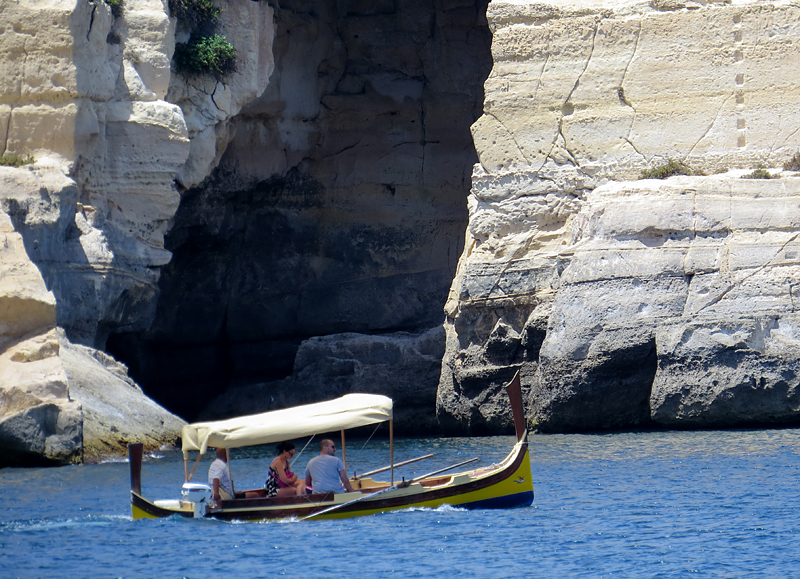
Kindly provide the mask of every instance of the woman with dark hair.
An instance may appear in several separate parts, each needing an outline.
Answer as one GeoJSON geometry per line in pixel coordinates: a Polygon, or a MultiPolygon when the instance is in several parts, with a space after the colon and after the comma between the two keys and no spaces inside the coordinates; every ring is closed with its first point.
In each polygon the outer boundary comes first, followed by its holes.
{"type": "Polygon", "coordinates": [[[305,494],[304,481],[299,479],[297,475],[291,472],[289,461],[295,454],[295,446],[290,442],[280,442],[277,447],[278,456],[272,461],[269,468],[269,473],[265,485],[267,498],[276,496],[280,497],[301,495],[305,494]]]}

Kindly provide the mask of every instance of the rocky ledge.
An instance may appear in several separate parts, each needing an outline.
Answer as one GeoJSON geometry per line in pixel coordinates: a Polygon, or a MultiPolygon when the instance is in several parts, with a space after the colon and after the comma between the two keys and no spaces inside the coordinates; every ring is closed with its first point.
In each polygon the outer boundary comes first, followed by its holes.
{"type": "Polygon", "coordinates": [[[473,174],[467,241],[446,309],[447,343],[436,405],[441,423],[454,431],[477,433],[506,432],[511,426],[501,387],[519,369],[528,399],[530,427],[545,432],[661,427],[721,427],[800,423],[797,293],[800,175],[780,169],[797,151],[800,55],[796,46],[798,7],[777,3],[493,2],[488,10],[493,39],[494,70],[486,84],[485,114],[472,128],[480,159],[473,174]],[[688,175],[663,180],[637,180],[641,172],[670,162],[682,162],[688,175]]]}

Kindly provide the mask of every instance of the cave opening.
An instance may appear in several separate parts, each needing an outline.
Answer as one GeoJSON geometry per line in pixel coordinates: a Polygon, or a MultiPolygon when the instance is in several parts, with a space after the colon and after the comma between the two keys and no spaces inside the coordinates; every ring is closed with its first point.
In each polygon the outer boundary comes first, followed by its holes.
{"type": "MultiPolygon", "coordinates": [[[[208,406],[230,389],[260,383],[265,397],[288,384],[285,380],[295,371],[298,348],[308,338],[341,334],[383,335],[398,332],[418,335],[441,325],[444,305],[463,246],[472,168],[477,159],[469,128],[483,109],[483,85],[492,67],[491,36],[486,19],[487,0],[421,0],[410,2],[338,2],[287,0],[275,8],[274,72],[267,90],[232,119],[225,130],[233,135],[216,169],[199,186],[182,192],[180,205],[166,242],[173,260],[162,268],[155,319],[148,331],[111,333],[106,350],[125,364],[147,395],[188,421],[209,416],[208,406]]],[[[359,366],[330,363],[331,392],[359,366]]],[[[320,393],[302,392],[302,385],[283,395],[283,404],[300,403],[320,393]]],[[[392,372],[414,375],[399,360],[392,372]]],[[[426,384],[425,400],[435,395],[436,383],[426,384]]],[[[271,408],[249,402],[252,412],[271,408]]]]}

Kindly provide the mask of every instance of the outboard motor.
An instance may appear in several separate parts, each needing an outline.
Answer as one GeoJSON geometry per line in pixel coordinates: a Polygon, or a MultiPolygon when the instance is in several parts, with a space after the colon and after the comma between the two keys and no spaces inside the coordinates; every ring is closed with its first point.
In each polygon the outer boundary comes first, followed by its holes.
{"type": "Polygon", "coordinates": [[[203,518],[206,513],[206,508],[212,497],[213,491],[210,485],[198,483],[187,483],[183,484],[181,491],[182,500],[192,503],[195,518],[203,518]]]}

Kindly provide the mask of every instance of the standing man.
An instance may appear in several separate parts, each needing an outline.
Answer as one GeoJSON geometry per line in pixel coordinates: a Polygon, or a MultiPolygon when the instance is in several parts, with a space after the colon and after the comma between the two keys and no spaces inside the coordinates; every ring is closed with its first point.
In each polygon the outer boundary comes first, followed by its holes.
{"type": "Polygon", "coordinates": [[[216,459],[209,468],[208,475],[208,483],[212,488],[213,492],[212,497],[218,507],[221,500],[229,500],[233,498],[233,491],[229,467],[227,463],[227,453],[225,448],[216,448],[216,459]]]}
{"type": "Polygon", "coordinates": [[[305,471],[305,483],[307,488],[312,488],[314,493],[339,492],[354,492],[347,475],[342,460],[335,456],[336,447],[331,439],[325,439],[320,442],[320,455],[310,460],[305,471]]]}

